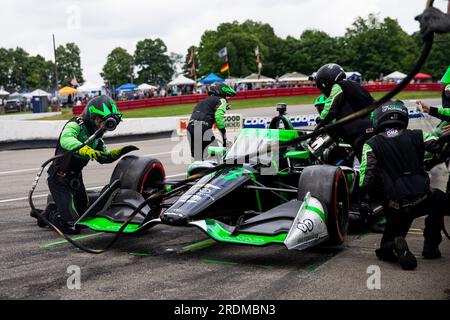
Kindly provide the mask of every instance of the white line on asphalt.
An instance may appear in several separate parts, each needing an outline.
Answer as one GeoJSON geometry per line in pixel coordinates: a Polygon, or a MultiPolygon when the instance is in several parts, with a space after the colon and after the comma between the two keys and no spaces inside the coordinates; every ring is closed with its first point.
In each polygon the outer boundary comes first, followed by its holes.
{"type": "MultiPolygon", "coordinates": [[[[18,198],[10,199],[0,200],[0,204],[28,200],[28,197],[21,197],[23,198],[18,198]]],[[[165,177],[169,179],[172,178],[181,177],[187,175],[184,173],[180,174],[178,174],[165,177]]],[[[37,195],[33,196],[34,199],[47,197],[47,194],[39,194],[41,195],[37,195]]],[[[87,188],[88,191],[92,191],[101,189],[104,187],[102,186],[99,187],[87,188]]]]}
{"type": "Polygon", "coordinates": [[[38,168],[33,168],[31,169],[26,169],[10,171],[0,172],[0,175],[4,175],[20,173],[36,171],[36,172],[40,169],[38,168]]]}
{"type": "MultiPolygon", "coordinates": [[[[0,172],[0,175],[5,175],[21,173],[32,172],[36,172],[41,168],[33,168],[29,169],[25,169],[10,171],[0,172]]],[[[143,156],[153,157],[165,155],[171,154],[171,152],[162,152],[164,153],[148,154],[147,154],[143,156]]]]}

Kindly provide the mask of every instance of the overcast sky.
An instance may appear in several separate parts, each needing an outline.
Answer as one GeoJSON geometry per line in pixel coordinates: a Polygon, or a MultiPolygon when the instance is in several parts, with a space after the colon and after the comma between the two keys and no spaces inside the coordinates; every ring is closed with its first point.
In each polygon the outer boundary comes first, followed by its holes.
{"type": "MultiPolygon", "coordinates": [[[[108,54],[114,47],[121,46],[133,53],[137,41],[147,38],[161,38],[167,44],[169,52],[185,54],[190,45],[199,44],[200,38],[205,30],[213,30],[222,22],[253,20],[271,24],[274,28],[277,35],[283,37],[290,35],[298,38],[305,29],[320,29],[334,36],[343,35],[345,31],[359,15],[365,17],[370,13],[379,13],[382,19],[387,16],[398,19],[403,29],[410,33],[418,30],[419,26],[414,17],[425,8],[425,0],[227,0],[91,0],[71,1],[67,0],[2,0],[0,16],[0,46],[9,48],[20,46],[32,54],[40,54],[49,59],[53,59],[51,34],[55,33],[57,44],[76,42],[81,50],[84,75],[87,81],[101,83],[100,72],[108,54]]],[[[436,0],[436,6],[442,10],[446,9],[447,3],[443,0],[436,0]]]]}

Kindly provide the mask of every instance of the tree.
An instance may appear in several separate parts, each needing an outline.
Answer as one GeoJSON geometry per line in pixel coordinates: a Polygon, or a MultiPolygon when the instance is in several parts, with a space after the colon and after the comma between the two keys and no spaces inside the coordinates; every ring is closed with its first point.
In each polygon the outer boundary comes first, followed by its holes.
{"type": "Polygon", "coordinates": [[[106,64],[104,66],[100,74],[103,79],[108,81],[110,85],[117,88],[121,85],[126,83],[133,82],[134,78],[134,60],[132,55],[127,52],[127,50],[120,47],[117,47],[108,55],[106,64]]]}
{"type": "Polygon", "coordinates": [[[226,46],[228,50],[228,56],[230,67],[230,72],[233,76],[240,77],[247,76],[251,73],[257,73],[256,57],[254,52],[256,47],[259,47],[264,70],[263,73],[270,76],[276,76],[276,63],[273,62],[274,49],[279,43],[279,39],[274,33],[273,29],[270,25],[254,22],[250,20],[240,24],[236,21],[232,23],[224,23],[218,26],[217,31],[206,31],[203,35],[198,50],[198,56],[200,63],[200,75],[205,75],[211,72],[219,72],[224,62],[222,58],[218,56],[218,52],[226,46]]]}
{"type": "Polygon", "coordinates": [[[404,71],[409,69],[415,59],[418,49],[416,44],[412,38],[407,33],[403,31],[397,21],[386,17],[382,23],[375,15],[370,15],[368,19],[358,18],[347,31],[345,39],[347,49],[346,54],[348,58],[347,65],[356,71],[361,71],[369,79],[374,79],[379,78],[380,74],[388,74],[396,70],[400,71],[404,71]]]}
{"type": "Polygon", "coordinates": [[[58,71],[59,85],[61,88],[70,84],[71,80],[76,79],[78,83],[84,83],[83,72],[81,65],[80,48],[74,43],[67,43],[65,46],[61,45],[56,49],[57,67],[58,71]]]}
{"type": "Polygon", "coordinates": [[[29,54],[23,49],[18,47],[15,49],[9,49],[11,67],[10,74],[10,80],[8,86],[10,88],[18,91],[27,89],[26,80],[28,72],[29,72],[28,68],[28,64],[29,54]]]}
{"type": "MultiPolygon", "coordinates": [[[[441,80],[447,69],[450,64],[450,60],[448,57],[448,48],[450,44],[450,34],[446,34],[442,35],[435,35],[435,41],[433,47],[433,49],[422,70],[424,72],[432,75],[434,79],[438,81],[441,80]]],[[[422,39],[420,33],[416,32],[412,36],[418,47],[422,45],[422,39]]]]}
{"type": "Polygon", "coordinates": [[[25,82],[28,90],[39,88],[50,91],[54,86],[54,66],[53,62],[45,60],[45,58],[39,55],[28,58],[27,65],[27,70],[25,82]]]}
{"type": "Polygon", "coordinates": [[[11,90],[10,81],[11,72],[12,60],[12,56],[10,51],[4,48],[0,48],[0,87],[3,86],[6,90],[11,90]]]}
{"type": "Polygon", "coordinates": [[[167,84],[170,80],[173,74],[171,58],[167,54],[167,48],[164,42],[159,38],[154,40],[150,39],[146,39],[138,42],[134,56],[135,63],[138,70],[138,82],[143,83],[148,83],[162,86],[167,84]]]}

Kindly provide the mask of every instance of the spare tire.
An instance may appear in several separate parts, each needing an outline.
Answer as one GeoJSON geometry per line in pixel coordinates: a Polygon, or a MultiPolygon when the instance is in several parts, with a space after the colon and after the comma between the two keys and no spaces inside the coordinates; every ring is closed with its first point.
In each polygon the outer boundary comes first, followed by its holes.
{"type": "Polygon", "coordinates": [[[136,191],[143,195],[145,190],[152,188],[162,188],[162,184],[166,178],[166,174],[162,163],[158,160],[149,157],[137,156],[126,156],[117,165],[111,177],[111,183],[118,179],[121,181],[121,189],[128,189],[136,191]]]}
{"type": "Polygon", "coordinates": [[[303,200],[308,192],[315,198],[322,202],[325,206],[327,211],[327,225],[330,238],[330,243],[334,245],[341,245],[345,240],[348,231],[349,215],[349,198],[347,180],[344,171],[339,167],[323,165],[311,166],[304,169],[299,180],[298,199],[303,200]]]}

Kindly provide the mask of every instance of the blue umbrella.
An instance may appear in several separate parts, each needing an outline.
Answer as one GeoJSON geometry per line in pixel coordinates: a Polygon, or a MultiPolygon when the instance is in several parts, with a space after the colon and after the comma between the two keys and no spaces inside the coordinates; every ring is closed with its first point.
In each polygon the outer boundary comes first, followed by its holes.
{"type": "Polygon", "coordinates": [[[116,89],[116,93],[118,93],[122,91],[130,91],[134,90],[138,88],[138,86],[130,83],[126,84],[125,84],[116,89]]]}
{"type": "Polygon", "coordinates": [[[217,82],[224,82],[225,80],[219,77],[213,73],[212,73],[200,81],[200,83],[205,84],[209,84],[217,82]]]}

